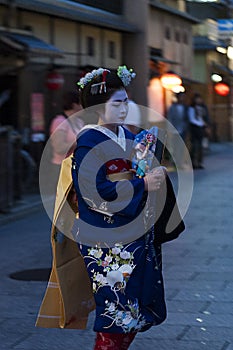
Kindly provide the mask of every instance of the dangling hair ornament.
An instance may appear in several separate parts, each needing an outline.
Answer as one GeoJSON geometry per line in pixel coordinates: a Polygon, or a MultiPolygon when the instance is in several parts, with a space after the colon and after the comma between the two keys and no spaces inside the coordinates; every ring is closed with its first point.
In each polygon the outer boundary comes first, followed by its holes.
{"type": "Polygon", "coordinates": [[[95,69],[90,72],[88,72],[85,76],[81,78],[77,84],[80,88],[81,89],[82,89],[90,82],[97,77],[101,75],[102,75],[102,82],[94,84],[91,85],[91,93],[92,95],[100,93],[105,93],[106,91],[106,76],[110,71],[106,69],[102,68],[97,68],[99,69],[95,69]]]}
{"type": "Polygon", "coordinates": [[[109,71],[110,70],[104,70],[102,73],[102,82],[93,84],[92,83],[90,93],[93,95],[99,94],[106,93],[106,77],[109,71]]]}
{"type": "Polygon", "coordinates": [[[135,78],[136,74],[133,70],[132,68],[128,70],[128,69],[125,64],[124,66],[119,66],[117,70],[117,74],[118,76],[122,81],[124,85],[124,86],[128,86],[131,82],[131,80],[135,78]]]}

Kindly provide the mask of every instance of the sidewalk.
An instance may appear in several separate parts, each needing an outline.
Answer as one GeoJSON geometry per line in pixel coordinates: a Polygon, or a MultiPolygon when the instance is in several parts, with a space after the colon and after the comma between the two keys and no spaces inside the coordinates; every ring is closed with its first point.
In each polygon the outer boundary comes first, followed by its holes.
{"type": "MultiPolygon", "coordinates": [[[[129,350],[203,350],[233,350],[233,243],[232,229],[233,225],[232,205],[233,201],[232,181],[233,177],[233,145],[229,143],[211,144],[211,150],[204,160],[206,170],[195,170],[194,175],[194,190],[191,203],[185,218],[186,230],[177,240],[163,245],[163,256],[164,278],[168,315],[166,321],[162,325],[155,327],[144,333],[139,334],[129,350]]],[[[46,281],[24,280],[15,280],[9,277],[12,273],[29,269],[43,269],[51,267],[50,222],[43,210],[36,206],[37,195],[34,199],[34,209],[31,198],[25,199],[24,209],[18,207],[14,209],[18,214],[7,214],[9,224],[4,223],[0,228],[0,237],[1,241],[0,250],[1,259],[0,274],[1,285],[0,292],[0,310],[1,314],[0,325],[0,350],[61,350],[65,349],[74,350],[92,350],[95,335],[92,329],[92,315],[86,331],[35,328],[34,325],[41,300],[46,287],[46,281]],[[21,212],[21,218],[15,220],[21,212]],[[30,215],[26,212],[28,207],[30,215]]]]}
{"type": "Polygon", "coordinates": [[[43,206],[40,195],[39,193],[35,193],[31,194],[30,193],[28,194],[24,194],[20,200],[15,201],[15,202],[9,211],[10,212],[4,213],[0,213],[0,226],[6,224],[15,220],[18,220],[30,214],[42,209],[43,206]]]}

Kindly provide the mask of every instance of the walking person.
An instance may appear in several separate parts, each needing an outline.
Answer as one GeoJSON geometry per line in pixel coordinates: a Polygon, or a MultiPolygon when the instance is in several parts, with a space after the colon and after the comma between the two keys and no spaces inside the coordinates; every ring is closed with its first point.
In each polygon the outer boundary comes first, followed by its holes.
{"type": "Polygon", "coordinates": [[[162,166],[155,167],[143,177],[137,177],[131,167],[130,157],[135,136],[123,126],[128,110],[128,97],[125,88],[134,77],[134,73],[122,65],[116,71],[100,68],[89,73],[79,81],[80,93],[80,101],[84,109],[94,108],[98,116],[98,124],[87,125],[78,133],[77,144],[72,159],[72,178],[78,201],[78,211],[72,229],[73,240],[66,237],[60,237],[60,232],[52,232],[53,251],[56,255],[47,293],[41,307],[37,322],[37,326],[54,327],[59,326],[65,328],[85,328],[88,313],[95,308],[94,330],[96,334],[94,350],[127,350],[137,334],[162,323],[166,317],[162,268],[162,258],[161,243],[176,238],[184,229],[184,224],[180,217],[171,183],[162,166]],[[145,225],[147,198],[154,193],[163,197],[158,206],[162,206],[158,220],[151,225],[145,225]],[[166,234],[166,226],[172,212],[176,211],[177,217],[176,225],[166,234]],[[70,251],[73,257],[68,264],[67,254],[62,249],[67,249],[68,244],[73,247],[70,251]],[[52,298],[53,308],[49,302],[49,289],[53,296],[56,285],[58,295],[52,298]],[[55,299],[59,302],[63,309],[54,306],[55,299]],[[63,265],[57,261],[60,254],[63,265]],[[161,190],[166,186],[166,196],[161,190]],[[77,270],[68,270],[72,267],[77,266],[77,270]],[[90,290],[94,297],[90,298],[90,290]],[[74,261],[80,262],[74,266],[74,261]],[[57,319],[52,318],[55,313],[57,319]]]}
{"type": "Polygon", "coordinates": [[[173,126],[176,129],[171,131],[171,145],[173,161],[176,167],[180,169],[185,168],[185,151],[184,144],[180,141],[186,142],[187,135],[188,129],[188,107],[185,102],[185,98],[186,96],[184,92],[181,92],[176,95],[176,101],[173,102],[168,110],[167,116],[168,120],[173,126]]]}
{"type": "Polygon", "coordinates": [[[51,182],[49,185],[51,193],[55,195],[57,183],[60,170],[61,164],[65,157],[73,152],[75,146],[76,138],[78,133],[84,125],[83,120],[79,117],[73,115],[81,110],[81,106],[79,102],[79,97],[75,91],[67,91],[63,96],[63,111],[52,119],[50,126],[50,137],[52,153],[51,159],[50,170],[50,178],[51,182]],[[71,118],[71,116],[75,116],[71,118]]]}
{"type": "Polygon", "coordinates": [[[191,144],[191,149],[190,153],[193,166],[194,169],[204,169],[203,162],[203,139],[205,135],[210,123],[209,119],[208,110],[206,106],[203,102],[202,98],[200,94],[195,94],[188,112],[189,120],[189,125],[191,144]]]}
{"type": "MultiPolygon", "coordinates": [[[[108,229],[110,235],[117,229],[122,234],[121,225],[126,226],[134,219],[139,216],[143,206],[145,191],[157,191],[165,178],[162,169],[158,168],[143,178],[129,177],[130,166],[128,161],[131,147],[127,145],[127,140],[132,140],[134,136],[123,127],[128,110],[128,97],[125,87],[133,75],[125,68],[124,70],[118,69],[118,74],[114,71],[102,70],[93,73],[88,80],[83,79],[80,83],[81,89],[81,101],[83,108],[96,106],[96,111],[99,117],[98,124],[91,127],[87,125],[79,135],[75,152],[72,174],[79,205],[79,217],[76,221],[75,230],[81,234],[87,230],[90,223],[94,225],[94,233],[99,228],[108,229]],[[124,178],[125,174],[125,179],[129,179],[134,190],[134,194],[130,204],[124,209],[117,209],[129,196],[128,181],[116,181],[124,178]],[[94,164],[99,163],[99,158],[104,162],[97,174],[96,180],[97,190],[102,199],[95,197],[91,179],[95,178],[94,164]],[[96,151],[88,163],[86,157],[94,147],[96,151]],[[115,204],[117,184],[120,199],[115,204]],[[115,181],[108,181],[113,174],[115,181]],[[106,143],[106,149],[100,145],[106,143]]],[[[97,333],[94,349],[127,349],[138,331],[144,331],[155,325],[162,323],[166,316],[166,310],[164,298],[163,281],[161,266],[161,246],[154,246],[152,230],[146,233],[128,244],[124,244],[120,241],[116,241],[113,247],[90,246],[80,243],[79,248],[85,262],[92,283],[96,306],[96,315],[94,325],[94,329],[97,333]],[[145,249],[148,244],[148,253],[145,249]],[[147,259],[152,261],[147,263],[147,259]]]]}
{"type": "Polygon", "coordinates": [[[129,130],[131,132],[136,135],[137,134],[142,130],[142,119],[140,107],[131,97],[131,91],[128,87],[126,91],[127,92],[128,98],[128,112],[126,117],[124,123],[125,128],[129,130]]]}

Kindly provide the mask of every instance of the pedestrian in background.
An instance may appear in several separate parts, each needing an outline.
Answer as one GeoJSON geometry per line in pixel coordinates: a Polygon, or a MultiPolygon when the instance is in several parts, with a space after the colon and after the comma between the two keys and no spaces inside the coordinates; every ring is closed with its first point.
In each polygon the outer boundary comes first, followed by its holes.
{"type": "Polygon", "coordinates": [[[131,91],[128,87],[127,89],[128,101],[128,112],[124,122],[124,126],[135,135],[139,133],[142,129],[142,121],[140,108],[135,101],[131,99],[131,91]]]}
{"type": "Polygon", "coordinates": [[[191,144],[191,149],[190,153],[193,166],[194,169],[204,169],[203,162],[203,138],[207,135],[210,126],[210,122],[208,110],[200,94],[196,93],[193,97],[192,102],[188,111],[189,121],[190,138],[191,144]]]}
{"type": "Polygon", "coordinates": [[[167,115],[168,120],[173,126],[176,130],[175,133],[172,129],[170,137],[172,155],[173,161],[176,167],[181,169],[185,168],[185,150],[184,146],[182,142],[180,142],[180,137],[186,144],[186,140],[188,131],[188,107],[185,100],[186,96],[185,92],[181,92],[176,95],[176,100],[173,102],[168,110],[167,115]]]}
{"type": "Polygon", "coordinates": [[[68,91],[63,96],[63,112],[55,116],[52,120],[50,126],[50,137],[52,153],[51,158],[50,176],[51,182],[51,188],[52,194],[56,192],[56,187],[62,161],[70,154],[72,153],[75,147],[76,138],[78,133],[84,125],[84,121],[80,117],[73,115],[81,110],[81,105],[80,105],[78,92],[68,91]],[[71,118],[69,117],[74,116],[71,118]]]}

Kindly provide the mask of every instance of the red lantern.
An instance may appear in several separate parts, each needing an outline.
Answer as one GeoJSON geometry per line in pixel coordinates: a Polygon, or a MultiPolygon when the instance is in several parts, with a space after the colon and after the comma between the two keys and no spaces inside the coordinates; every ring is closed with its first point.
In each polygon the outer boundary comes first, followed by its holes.
{"type": "Polygon", "coordinates": [[[52,72],[50,72],[47,76],[46,85],[48,89],[52,90],[56,90],[60,89],[63,85],[64,83],[64,79],[63,75],[54,71],[52,72]]]}
{"type": "Polygon", "coordinates": [[[177,74],[168,72],[168,73],[163,74],[161,77],[161,83],[164,88],[170,90],[175,86],[181,85],[182,84],[182,80],[181,79],[177,74]]]}
{"type": "Polygon", "coordinates": [[[215,84],[214,88],[216,93],[222,96],[227,96],[229,94],[230,90],[229,86],[225,83],[219,83],[215,84]]]}

